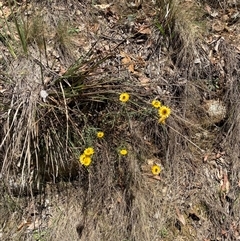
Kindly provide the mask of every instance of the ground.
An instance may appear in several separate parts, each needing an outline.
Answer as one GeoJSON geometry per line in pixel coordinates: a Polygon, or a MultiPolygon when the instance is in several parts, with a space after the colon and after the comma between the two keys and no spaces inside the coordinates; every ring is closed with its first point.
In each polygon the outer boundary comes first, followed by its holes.
{"type": "Polygon", "coordinates": [[[240,240],[239,214],[240,182],[239,148],[240,138],[239,102],[240,26],[239,3],[235,1],[160,0],[152,1],[87,1],[63,0],[59,1],[2,1],[0,16],[0,69],[0,152],[1,182],[0,213],[2,218],[0,224],[0,240],[137,240],[165,241],[196,240],[208,241],[223,240],[240,240]],[[92,148],[88,165],[81,158],[88,147],[92,148]],[[159,106],[165,107],[166,115],[159,110],[159,106]]]}

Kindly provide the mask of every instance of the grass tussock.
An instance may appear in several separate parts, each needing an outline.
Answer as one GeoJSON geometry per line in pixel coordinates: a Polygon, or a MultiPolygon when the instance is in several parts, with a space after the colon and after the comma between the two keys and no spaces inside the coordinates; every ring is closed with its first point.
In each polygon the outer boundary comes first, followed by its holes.
{"type": "MultiPolygon", "coordinates": [[[[24,36],[27,43],[27,54],[23,55],[15,51],[16,59],[12,60],[11,54],[6,54],[3,62],[5,67],[0,80],[0,122],[2,127],[0,131],[0,146],[1,188],[4,194],[1,198],[1,205],[6,221],[2,223],[3,237],[10,237],[14,240],[114,240],[197,240],[225,238],[232,241],[236,232],[232,225],[238,221],[238,191],[236,186],[238,182],[239,116],[238,110],[239,80],[237,54],[222,41],[218,53],[225,62],[226,73],[222,76],[222,68],[215,68],[205,79],[208,70],[212,70],[214,66],[210,64],[207,69],[195,62],[197,57],[204,63],[209,64],[208,56],[202,52],[196,43],[197,35],[197,24],[193,23],[196,11],[194,5],[186,5],[178,0],[158,1],[151,5],[145,2],[136,8],[127,10],[137,15],[131,18],[132,24],[131,31],[119,26],[124,17],[129,20],[129,16],[117,16],[116,8],[100,6],[101,11],[91,2],[85,4],[83,10],[92,13],[96,25],[91,36],[90,48],[82,49],[75,59],[74,44],[77,38],[81,43],[87,43],[83,36],[90,36],[83,26],[80,34],[75,27],[73,36],[68,25],[61,21],[63,16],[53,20],[53,35],[46,35],[43,28],[44,22],[50,24],[51,17],[47,20],[40,17],[31,22],[26,35],[22,35],[17,31],[19,43],[23,43],[20,36],[24,36]],[[227,107],[226,117],[217,122],[212,120],[207,111],[204,102],[218,97],[227,107]],[[132,41],[134,33],[142,23],[140,19],[148,9],[154,10],[151,24],[147,25],[148,30],[135,35],[142,41],[132,41]],[[217,76],[223,80],[219,85],[221,91],[211,87],[211,80],[217,76]],[[136,54],[142,49],[146,49],[150,52],[142,56],[136,54]],[[109,36],[108,41],[98,33],[104,30],[109,36]],[[119,28],[124,39],[118,40],[119,28]],[[221,142],[216,140],[217,133],[220,137],[221,142]],[[226,234],[223,230],[233,230],[226,234]],[[140,60],[145,63],[140,65],[140,60]],[[151,32],[153,36],[147,36],[151,32]]],[[[10,52],[9,46],[3,45],[4,52],[10,52]]]]}
{"type": "Polygon", "coordinates": [[[199,38],[201,38],[203,32],[205,28],[203,19],[201,19],[203,12],[199,6],[194,2],[184,2],[176,0],[169,0],[165,1],[156,1],[157,11],[155,22],[156,27],[158,28],[162,36],[159,38],[163,38],[167,43],[167,47],[171,56],[171,58],[175,65],[181,68],[186,70],[186,76],[199,75],[198,71],[200,58],[202,58],[201,49],[198,44],[199,38]]]}

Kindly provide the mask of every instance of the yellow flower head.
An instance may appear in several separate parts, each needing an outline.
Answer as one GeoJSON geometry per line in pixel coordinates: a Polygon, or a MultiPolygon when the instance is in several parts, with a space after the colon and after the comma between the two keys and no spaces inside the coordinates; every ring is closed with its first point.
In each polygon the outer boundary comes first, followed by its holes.
{"type": "Polygon", "coordinates": [[[158,112],[161,118],[166,118],[164,119],[168,118],[171,113],[171,109],[169,107],[165,106],[161,106],[158,112]]]}
{"type": "Polygon", "coordinates": [[[104,132],[100,131],[98,132],[97,133],[97,137],[99,138],[103,138],[104,136],[104,132]]]}
{"type": "Polygon", "coordinates": [[[153,165],[151,170],[153,175],[159,175],[161,171],[161,168],[157,165],[153,165]]]}
{"type": "Polygon", "coordinates": [[[119,153],[124,156],[125,155],[127,155],[128,151],[125,149],[121,149],[119,153]]]}
{"type": "Polygon", "coordinates": [[[124,93],[120,94],[119,100],[124,103],[128,101],[130,97],[131,96],[127,93],[124,93]]]}
{"type": "Polygon", "coordinates": [[[84,153],[86,156],[90,156],[94,154],[94,149],[91,147],[89,147],[85,149],[84,152],[84,153]]]}
{"type": "Polygon", "coordinates": [[[161,124],[165,124],[166,117],[160,117],[159,122],[161,124]]]}
{"type": "Polygon", "coordinates": [[[151,103],[153,107],[158,108],[162,107],[161,106],[161,102],[157,100],[153,100],[151,103]]]}
{"type": "Polygon", "coordinates": [[[81,164],[87,167],[88,166],[91,164],[92,160],[89,156],[87,156],[84,154],[80,155],[80,156],[79,160],[81,164]]]}

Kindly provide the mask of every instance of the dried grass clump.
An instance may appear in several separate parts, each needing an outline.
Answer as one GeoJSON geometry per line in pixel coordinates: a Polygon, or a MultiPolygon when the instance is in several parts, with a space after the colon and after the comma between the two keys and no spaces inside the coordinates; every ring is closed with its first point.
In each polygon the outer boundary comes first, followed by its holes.
{"type": "Polygon", "coordinates": [[[203,14],[199,6],[194,2],[183,2],[176,0],[169,0],[165,1],[156,1],[157,11],[156,19],[155,19],[157,27],[161,33],[163,41],[168,43],[165,45],[168,49],[172,60],[176,66],[185,71],[184,77],[185,76],[191,77],[200,75],[199,64],[202,59],[201,49],[199,45],[199,39],[204,29],[203,22],[204,21],[200,19],[203,14]]]}
{"type": "Polygon", "coordinates": [[[88,108],[94,108],[105,101],[104,99],[110,92],[108,84],[97,82],[89,82],[81,72],[71,69],[71,75],[67,70],[66,77],[57,80],[55,85],[46,90],[49,95],[44,102],[40,94],[43,89],[42,83],[38,80],[41,78],[41,67],[34,60],[22,58],[21,64],[14,68],[14,74],[12,84],[8,86],[9,92],[4,95],[4,99],[10,98],[11,102],[5,107],[10,110],[3,121],[3,131],[1,141],[1,147],[3,158],[1,165],[3,174],[6,178],[10,173],[21,177],[21,181],[23,186],[27,185],[33,188],[39,187],[42,179],[54,179],[60,176],[70,177],[76,175],[77,171],[79,150],[82,146],[87,144],[85,139],[87,134],[83,136],[85,131],[97,121],[87,115],[91,113],[88,108]],[[23,71],[23,75],[20,79],[19,73],[23,71]],[[68,83],[75,85],[68,88],[68,83]],[[73,78],[79,80],[73,83],[73,78]]]}
{"type": "MultiPolygon", "coordinates": [[[[239,172],[240,168],[239,163],[239,101],[236,100],[239,98],[239,78],[240,74],[238,70],[239,66],[238,55],[234,47],[233,47],[223,40],[219,47],[219,54],[225,65],[224,67],[225,71],[223,75],[225,84],[221,93],[223,94],[218,96],[222,99],[226,106],[226,118],[220,123],[207,129],[214,134],[215,138],[211,140],[213,150],[219,150],[227,153],[225,158],[213,161],[215,162],[210,161],[208,165],[204,167],[201,174],[206,177],[203,188],[197,195],[198,200],[202,202],[202,208],[204,208],[208,220],[210,221],[208,225],[213,232],[209,234],[212,239],[219,238],[222,234],[222,238],[228,240],[233,240],[239,237],[239,227],[235,224],[239,222],[238,212],[239,214],[239,172]],[[224,230],[229,230],[229,233],[224,233],[224,230]],[[219,130],[214,133],[214,130],[219,130]],[[217,163],[218,160],[221,163],[217,163]]],[[[202,180],[200,176],[198,180],[202,180]]],[[[220,76],[220,71],[218,73],[220,76]]]]}
{"type": "MultiPolygon", "coordinates": [[[[11,34],[18,34],[19,40],[18,44],[24,49],[24,53],[12,49],[8,46],[4,47],[7,53],[13,51],[14,56],[22,54],[12,61],[8,53],[3,60],[8,60],[7,66],[4,70],[0,85],[3,90],[1,97],[1,116],[0,121],[2,125],[0,138],[1,160],[1,178],[8,180],[12,175],[15,179],[11,186],[6,180],[9,190],[17,195],[39,190],[46,180],[52,180],[56,181],[59,177],[64,178],[71,178],[76,176],[78,172],[78,161],[79,149],[86,145],[87,134],[83,136],[92,125],[97,122],[93,116],[89,117],[89,109],[99,108],[99,112],[106,101],[107,96],[114,88],[114,84],[111,80],[113,87],[109,87],[109,82],[105,80],[96,80],[90,76],[106,57],[93,56],[90,50],[86,56],[78,58],[71,66],[66,60],[66,49],[70,51],[69,34],[67,26],[59,22],[54,30],[52,25],[54,35],[44,35],[53,18],[44,18],[41,14],[31,17],[32,23],[28,25],[29,18],[14,16],[16,32],[12,29],[11,34]],[[51,55],[60,52],[58,57],[70,67],[64,71],[60,69],[59,62],[51,55]],[[47,98],[41,98],[41,91],[47,90],[47,98]],[[54,40],[57,46],[46,46],[50,42],[54,40]],[[56,67],[54,61],[58,62],[56,67]]],[[[12,44],[17,44],[13,40],[12,44]]]]}

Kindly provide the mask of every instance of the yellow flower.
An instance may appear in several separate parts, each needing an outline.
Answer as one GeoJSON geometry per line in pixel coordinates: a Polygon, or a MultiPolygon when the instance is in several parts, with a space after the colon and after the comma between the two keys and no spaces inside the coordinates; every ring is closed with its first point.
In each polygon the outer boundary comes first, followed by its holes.
{"type": "Polygon", "coordinates": [[[84,158],[86,157],[85,154],[81,154],[79,158],[79,160],[82,164],[84,158]]]}
{"type": "Polygon", "coordinates": [[[124,103],[128,101],[130,97],[131,96],[127,93],[124,93],[120,94],[119,100],[124,103]]]}
{"type": "Polygon", "coordinates": [[[151,170],[153,175],[159,175],[161,171],[161,168],[157,165],[153,165],[151,170]]]}
{"type": "Polygon", "coordinates": [[[125,155],[127,155],[128,151],[125,149],[121,149],[119,153],[124,156],[125,155]]]}
{"type": "Polygon", "coordinates": [[[85,166],[89,166],[90,165],[92,161],[90,157],[85,155],[86,154],[81,154],[79,160],[81,164],[85,166]]]}
{"type": "Polygon", "coordinates": [[[85,149],[84,152],[84,153],[86,156],[90,156],[94,154],[94,149],[91,147],[89,147],[85,149]]]}
{"type": "Polygon", "coordinates": [[[158,108],[162,107],[161,106],[161,102],[157,100],[153,100],[151,103],[153,107],[158,108]]]}
{"type": "Polygon", "coordinates": [[[100,131],[98,132],[97,133],[97,137],[99,138],[103,138],[104,136],[104,132],[100,131]]]}
{"type": "Polygon", "coordinates": [[[169,107],[165,106],[161,106],[158,112],[161,118],[166,118],[164,119],[168,118],[171,113],[171,109],[169,107]]]}
{"type": "Polygon", "coordinates": [[[159,122],[161,124],[165,124],[165,120],[168,118],[165,117],[160,117],[159,122]]]}

